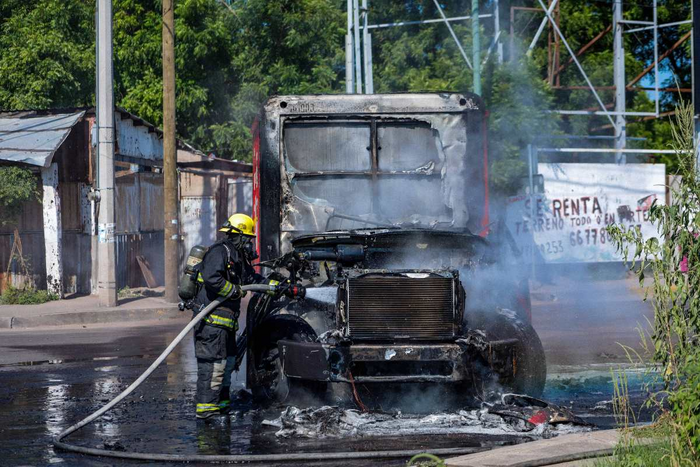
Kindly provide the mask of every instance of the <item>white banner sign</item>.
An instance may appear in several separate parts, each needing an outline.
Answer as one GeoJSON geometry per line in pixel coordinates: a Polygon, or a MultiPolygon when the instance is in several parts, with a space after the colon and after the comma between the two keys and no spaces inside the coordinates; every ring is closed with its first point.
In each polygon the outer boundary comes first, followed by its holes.
{"type": "Polygon", "coordinates": [[[508,200],[506,223],[512,236],[523,252],[524,261],[556,263],[623,261],[605,228],[612,223],[639,227],[646,239],[657,235],[657,229],[649,221],[649,209],[654,201],[665,204],[665,166],[661,164],[636,164],[540,163],[537,168],[544,179],[544,193],[531,197],[527,195],[513,197],[508,200]]]}

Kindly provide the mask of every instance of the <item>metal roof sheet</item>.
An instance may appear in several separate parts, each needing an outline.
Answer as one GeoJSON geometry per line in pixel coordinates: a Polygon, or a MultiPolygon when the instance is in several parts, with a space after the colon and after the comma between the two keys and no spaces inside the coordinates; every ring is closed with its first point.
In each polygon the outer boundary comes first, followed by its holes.
{"type": "Polygon", "coordinates": [[[52,158],[55,152],[65,140],[73,127],[85,113],[84,109],[79,112],[25,117],[0,116],[0,160],[25,163],[42,167],[47,167],[51,164],[52,158]]]}

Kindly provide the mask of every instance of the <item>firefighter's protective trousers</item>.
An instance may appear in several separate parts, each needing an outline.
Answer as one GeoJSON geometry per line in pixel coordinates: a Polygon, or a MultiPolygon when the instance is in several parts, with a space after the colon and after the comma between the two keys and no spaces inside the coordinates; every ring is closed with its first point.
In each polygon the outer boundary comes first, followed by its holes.
{"type": "Polygon", "coordinates": [[[234,360],[235,352],[235,331],[237,327],[236,321],[229,318],[234,313],[229,309],[219,307],[202,322],[195,330],[194,336],[195,344],[195,354],[198,366],[196,398],[196,411],[199,416],[212,411],[217,412],[228,408],[230,380],[232,366],[229,364],[227,369],[227,360],[234,360]]]}

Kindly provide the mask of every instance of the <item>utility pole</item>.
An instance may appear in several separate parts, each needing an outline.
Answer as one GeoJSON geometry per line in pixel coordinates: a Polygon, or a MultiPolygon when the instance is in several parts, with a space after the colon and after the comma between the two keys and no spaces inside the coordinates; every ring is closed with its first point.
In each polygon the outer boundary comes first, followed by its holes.
{"type": "Polygon", "coordinates": [[[354,93],[354,67],[353,38],[352,34],[353,24],[353,17],[351,13],[353,9],[353,0],[347,0],[347,26],[345,50],[346,56],[345,66],[346,86],[346,93],[350,94],[354,93]]]}
{"type": "Polygon", "coordinates": [[[369,11],[368,0],[362,0],[363,26],[363,33],[362,37],[363,43],[363,56],[364,78],[364,90],[365,94],[373,94],[373,80],[372,61],[371,40],[371,36],[368,31],[368,13],[369,11]]]}
{"type": "Polygon", "coordinates": [[[360,46],[359,17],[359,0],[353,0],[353,20],[354,42],[354,56],[356,93],[360,94],[363,93],[362,80],[362,58],[360,46]]]}
{"type": "Polygon", "coordinates": [[[174,0],[163,0],[162,11],[163,87],[163,164],[164,186],[164,254],[165,286],[165,300],[174,303],[178,301],[178,243],[179,234],[178,211],[178,196],[175,121],[175,57],[174,42],[175,38],[174,11],[174,0]]]}
{"type": "MultiPolygon", "coordinates": [[[[626,148],[626,119],[624,115],[626,108],[625,51],[624,53],[623,32],[623,0],[614,0],[613,7],[614,54],[613,57],[614,63],[615,105],[615,148],[621,150],[626,148]]],[[[626,163],[626,157],[624,153],[620,152],[616,154],[616,163],[621,164],[626,163]]]]}
{"type": "Polygon", "coordinates": [[[471,20],[472,30],[472,50],[473,84],[473,92],[478,95],[482,95],[481,86],[481,58],[480,35],[479,12],[479,0],[472,0],[471,20]]]}
{"type": "Polygon", "coordinates": [[[500,9],[499,0],[494,0],[494,31],[496,43],[496,48],[498,60],[498,64],[501,65],[503,62],[503,45],[500,36],[501,32],[500,25],[500,9]]]}
{"type": "Polygon", "coordinates": [[[115,136],[114,121],[112,38],[112,0],[98,0],[97,23],[97,132],[98,161],[97,163],[99,200],[98,235],[98,278],[97,282],[99,305],[105,307],[113,307],[117,305],[115,232],[114,175],[114,140],[115,136]]]}

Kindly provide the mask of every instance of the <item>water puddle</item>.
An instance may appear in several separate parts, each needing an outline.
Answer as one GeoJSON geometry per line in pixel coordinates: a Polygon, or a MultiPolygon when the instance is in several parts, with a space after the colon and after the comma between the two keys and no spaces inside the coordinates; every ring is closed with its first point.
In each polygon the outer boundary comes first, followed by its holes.
{"type": "Polygon", "coordinates": [[[0,368],[13,367],[38,366],[41,365],[57,365],[73,363],[92,362],[90,361],[98,362],[111,361],[119,359],[131,359],[129,358],[146,359],[154,357],[148,353],[143,355],[108,356],[85,358],[72,358],[58,359],[38,360],[21,362],[7,363],[0,363],[0,368]]]}

